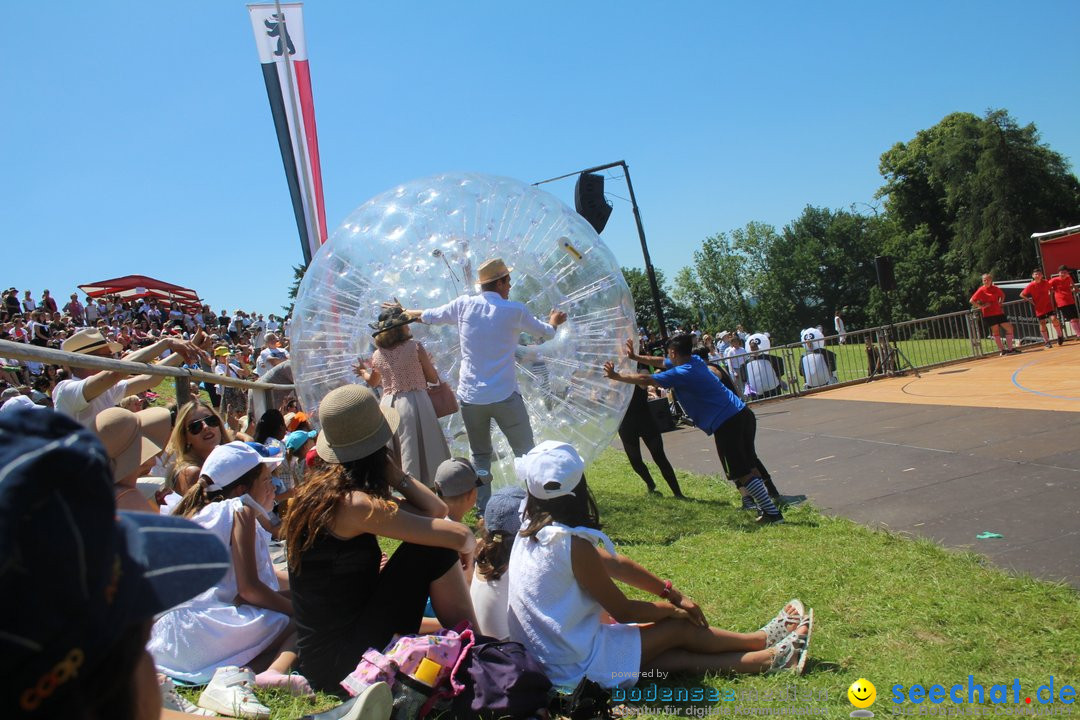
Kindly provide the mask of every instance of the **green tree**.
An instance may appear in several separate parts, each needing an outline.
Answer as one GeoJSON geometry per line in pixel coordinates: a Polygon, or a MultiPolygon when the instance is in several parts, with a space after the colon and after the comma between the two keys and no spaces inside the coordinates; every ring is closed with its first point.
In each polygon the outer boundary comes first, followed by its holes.
{"type": "MultiPolygon", "coordinates": [[[[298,294],[299,288],[306,272],[307,266],[300,264],[293,266],[294,278],[288,292],[288,300],[294,301],[298,294]]],[[[290,302],[287,306],[282,306],[287,315],[291,315],[294,307],[294,302],[290,302]]]]}
{"type": "Polygon", "coordinates": [[[1029,234],[1074,223],[1080,218],[1080,184],[1065,158],[1042,143],[1035,125],[1020,126],[1005,110],[990,110],[982,119],[970,113],[951,113],[932,128],[918,132],[912,141],[896,144],[881,156],[880,169],[885,181],[878,193],[901,233],[919,232],[920,243],[912,249],[918,255],[928,248],[949,264],[958,263],[959,275],[948,272],[935,273],[935,283],[959,282],[947,290],[960,299],[980,272],[990,270],[1000,277],[1025,277],[1035,263],[1035,250],[1029,234]]]}

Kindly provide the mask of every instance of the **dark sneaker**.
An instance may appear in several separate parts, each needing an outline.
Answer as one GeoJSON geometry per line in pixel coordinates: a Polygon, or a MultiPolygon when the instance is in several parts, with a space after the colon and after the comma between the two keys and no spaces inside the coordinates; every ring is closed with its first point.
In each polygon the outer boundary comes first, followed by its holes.
{"type": "Polygon", "coordinates": [[[763,513],[756,518],[756,522],[763,525],[772,524],[780,524],[785,522],[783,515],[779,513],[771,514],[767,514],[763,513]]]}
{"type": "Polygon", "coordinates": [[[1051,342],[1048,341],[1045,343],[1045,347],[1049,349],[1050,348],[1052,348],[1052,346],[1051,342]]]}
{"type": "Polygon", "coordinates": [[[1061,346],[1064,344],[1064,338],[1061,336],[1060,335],[1057,339],[1058,345],[1061,346]]]}
{"type": "Polygon", "coordinates": [[[1005,356],[1009,354],[1009,351],[1005,349],[1002,349],[999,354],[1001,355],[999,356],[1005,356]]]}
{"type": "Polygon", "coordinates": [[[1010,351],[1011,354],[1021,354],[1022,351],[1018,348],[1012,348],[1010,351]]]}
{"type": "Polygon", "coordinates": [[[750,497],[744,497],[742,501],[742,510],[757,510],[758,508],[755,501],[750,497]]]}

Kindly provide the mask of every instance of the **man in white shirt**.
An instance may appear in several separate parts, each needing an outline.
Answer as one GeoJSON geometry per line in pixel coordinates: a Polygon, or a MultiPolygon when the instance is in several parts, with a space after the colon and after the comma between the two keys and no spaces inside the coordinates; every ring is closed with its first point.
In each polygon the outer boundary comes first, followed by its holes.
{"type": "Polygon", "coordinates": [[[289,353],[281,347],[279,339],[277,335],[271,333],[266,335],[265,339],[266,343],[266,347],[259,354],[256,363],[256,373],[260,377],[264,375],[272,368],[280,364],[289,359],[289,353]]]}
{"type": "MultiPolygon", "coordinates": [[[[518,389],[514,358],[521,332],[549,340],[567,317],[565,312],[552,310],[546,323],[534,317],[525,304],[507,300],[511,287],[510,268],[499,258],[484,262],[478,269],[481,292],[477,295],[463,295],[443,306],[421,311],[412,310],[404,311],[409,318],[430,324],[457,324],[462,359],[457,392],[471,450],[473,465],[479,471],[490,472],[492,451],[491,420],[496,422],[518,457],[527,453],[535,444],[527,410],[518,389]]],[[[490,486],[480,487],[478,506],[482,512],[490,493],[490,486]]]]}
{"type": "MultiPolygon", "coordinates": [[[[136,395],[157,386],[164,378],[160,376],[147,375],[129,376],[119,372],[68,367],[72,379],[64,380],[57,384],[52,393],[55,410],[66,414],[87,427],[92,428],[94,419],[101,411],[116,406],[126,395],[136,395]]],[[[122,359],[137,362],[145,362],[158,357],[167,350],[174,353],[161,363],[176,366],[185,361],[195,361],[201,352],[190,343],[168,338],[129,354],[122,359]]],[[[122,349],[119,343],[108,341],[97,329],[87,329],[74,334],[63,343],[61,350],[102,357],[111,357],[122,349]]]]}
{"type": "Polygon", "coordinates": [[[28,315],[36,309],[36,304],[31,295],[31,290],[26,290],[21,304],[24,315],[28,315]]]}
{"type": "Polygon", "coordinates": [[[84,314],[87,326],[93,327],[100,318],[100,314],[96,302],[91,298],[87,296],[84,314]]]}
{"type": "Polygon", "coordinates": [[[261,313],[254,322],[252,322],[249,328],[252,334],[252,347],[256,350],[262,348],[266,335],[267,326],[261,313]]]}

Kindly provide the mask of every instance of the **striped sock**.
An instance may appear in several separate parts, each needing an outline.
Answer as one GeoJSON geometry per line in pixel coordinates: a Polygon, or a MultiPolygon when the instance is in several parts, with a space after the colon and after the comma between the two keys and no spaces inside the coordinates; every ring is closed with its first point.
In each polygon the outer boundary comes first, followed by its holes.
{"type": "Polygon", "coordinates": [[[1006,333],[1007,342],[1006,349],[1010,351],[1013,349],[1014,339],[1014,334],[1011,330],[1006,333]]]}
{"type": "Polygon", "coordinates": [[[754,499],[761,511],[767,515],[775,515],[780,513],[770,497],[760,477],[753,477],[745,483],[745,487],[749,493],[754,499]]]}

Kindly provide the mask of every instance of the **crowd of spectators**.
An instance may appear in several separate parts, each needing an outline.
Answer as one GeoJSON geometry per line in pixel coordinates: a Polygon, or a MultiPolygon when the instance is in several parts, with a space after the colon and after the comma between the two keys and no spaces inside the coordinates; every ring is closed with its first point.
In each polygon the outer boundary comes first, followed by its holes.
{"type": "MultiPolygon", "coordinates": [[[[66,341],[80,331],[94,329],[123,353],[149,347],[165,339],[193,341],[206,353],[192,366],[232,377],[255,378],[289,358],[286,346],[289,318],[239,310],[215,314],[209,305],[195,306],[148,297],[127,300],[109,296],[80,298],[73,292],[61,307],[47,288],[36,300],[32,291],[12,287],[4,291],[0,305],[0,339],[60,350],[66,341]]],[[[6,357],[0,351],[0,392],[13,388],[38,404],[52,407],[53,388],[70,375],[59,366],[37,361],[6,357]]],[[[125,396],[139,396],[139,400],[124,400],[130,408],[151,403],[157,398],[151,390],[125,396]]],[[[219,406],[221,401],[219,386],[205,386],[214,405],[219,406]]]]}

